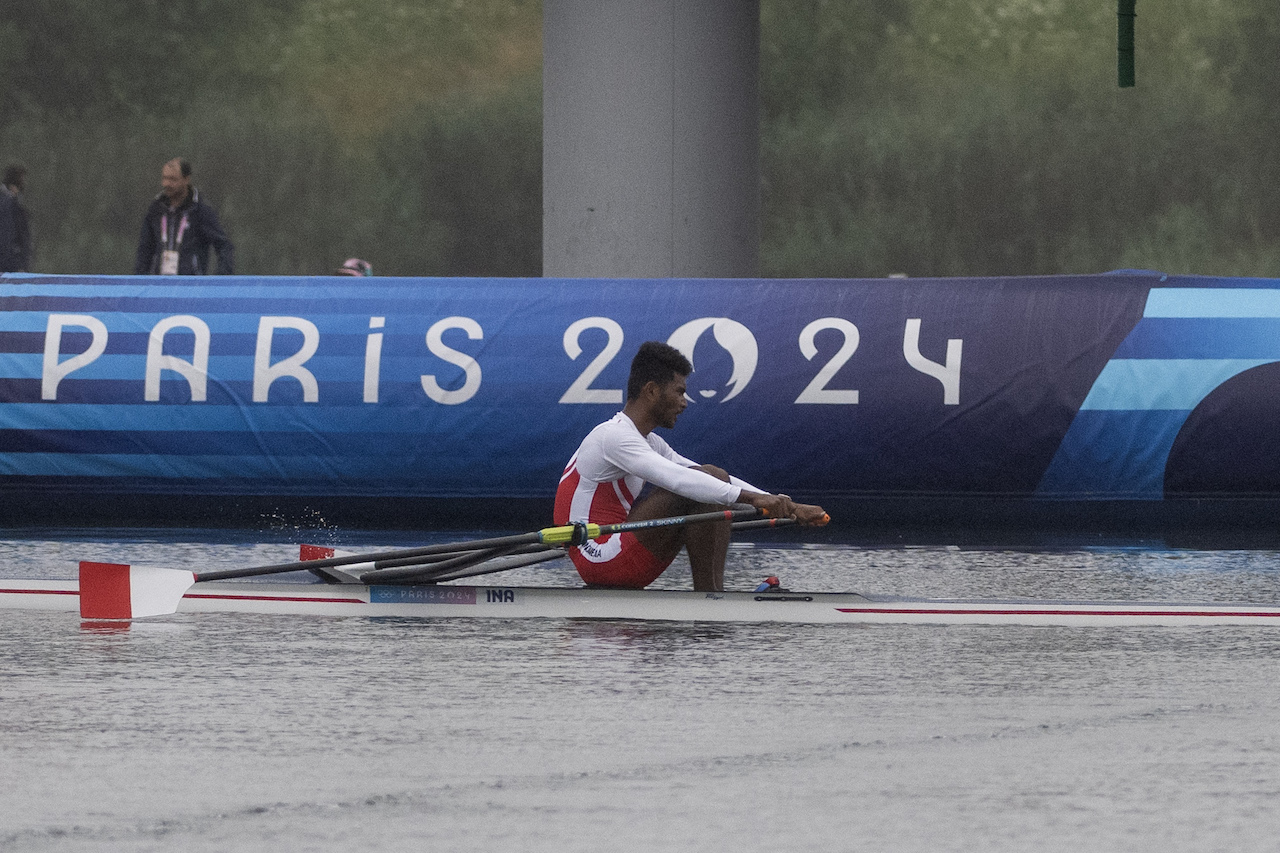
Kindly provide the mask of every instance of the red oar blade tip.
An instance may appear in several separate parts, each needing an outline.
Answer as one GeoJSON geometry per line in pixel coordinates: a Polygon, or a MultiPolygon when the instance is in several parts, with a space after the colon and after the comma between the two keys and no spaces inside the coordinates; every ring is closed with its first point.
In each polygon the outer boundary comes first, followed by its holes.
{"type": "Polygon", "coordinates": [[[175,613],[183,596],[195,581],[195,576],[191,571],[87,561],[79,563],[80,614],[82,618],[100,620],[131,619],[175,613]]]}
{"type": "Polygon", "coordinates": [[[337,553],[335,549],[331,547],[308,544],[301,544],[299,547],[299,560],[302,561],[325,559],[334,557],[337,553]]]}

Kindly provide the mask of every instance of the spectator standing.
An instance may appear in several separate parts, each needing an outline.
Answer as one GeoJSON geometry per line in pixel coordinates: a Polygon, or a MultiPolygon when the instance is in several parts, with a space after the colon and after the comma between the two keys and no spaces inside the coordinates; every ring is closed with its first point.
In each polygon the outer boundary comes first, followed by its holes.
{"type": "Polygon", "coordinates": [[[217,274],[230,275],[234,273],[234,247],[220,225],[216,212],[200,196],[199,191],[191,186],[191,167],[187,161],[176,157],[162,166],[161,191],[149,206],[144,217],[135,260],[135,274],[200,275],[209,273],[208,257],[211,247],[217,256],[217,274]]]}
{"type": "Polygon", "coordinates": [[[0,188],[0,272],[24,272],[30,270],[31,244],[29,217],[19,198],[25,189],[26,168],[18,165],[10,165],[5,170],[0,188]]]}

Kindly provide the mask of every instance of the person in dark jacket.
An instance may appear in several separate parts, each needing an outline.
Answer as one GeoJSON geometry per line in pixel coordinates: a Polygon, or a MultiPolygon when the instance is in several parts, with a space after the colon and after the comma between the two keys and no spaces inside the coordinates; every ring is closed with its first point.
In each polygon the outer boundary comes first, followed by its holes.
{"type": "Polygon", "coordinates": [[[30,270],[31,250],[31,240],[28,214],[18,198],[25,188],[26,169],[21,166],[11,165],[4,170],[3,183],[0,187],[0,272],[24,272],[30,270]]]}
{"type": "Polygon", "coordinates": [[[164,164],[162,170],[161,191],[147,209],[142,226],[135,262],[135,274],[200,275],[209,274],[208,258],[210,247],[217,254],[217,274],[230,275],[234,273],[234,246],[222,229],[214,209],[201,199],[198,191],[191,186],[191,167],[187,161],[176,158],[164,164]]]}

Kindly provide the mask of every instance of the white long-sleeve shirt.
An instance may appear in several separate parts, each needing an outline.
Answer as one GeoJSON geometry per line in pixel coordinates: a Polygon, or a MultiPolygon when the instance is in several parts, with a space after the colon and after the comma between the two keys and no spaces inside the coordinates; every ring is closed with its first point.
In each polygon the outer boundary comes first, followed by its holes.
{"type": "Polygon", "coordinates": [[[612,419],[597,426],[586,436],[564,470],[557,493],[553,523],[560,524],[576,521],[589,521],[593,523],[616,523],[626,520],[633,503],[646,482],[701,503],[728,505],[737,502],[742,490],[763,491],[735,477],[725,482],[696,468],[697,463],[677,453],[659,436],[652,432],[643,437],[629,417],[620,411],[612,419]]]}

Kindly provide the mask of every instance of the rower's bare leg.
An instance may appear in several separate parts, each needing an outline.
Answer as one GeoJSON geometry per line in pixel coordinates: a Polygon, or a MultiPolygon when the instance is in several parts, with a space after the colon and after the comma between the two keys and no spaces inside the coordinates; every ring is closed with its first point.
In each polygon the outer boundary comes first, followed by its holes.
{"type": "MultiPolygon", "coordinates": [[[[687,533],[686,548],[690,561],[694,590],[699,591],[724,591],[724,571],[731,532],[730,521],[697,524],[687,533]]],[[[693,512],[714,511],[717,507],[701,503],[693,512]]]]}
{"type": "MultiPolygon", "coordinates": [[[[654,528],[635,531],[636,538],[657,557],[665,560],[674,559],[682,547],[686,547],[690,562],[693,584],[695,591],[722,591],[724,587],[724,569],[731,532],[730,522],[726,520],[674,527],[654,528]]],[[[656,489],[635,503],[628,517],[629,521],[645,520],[717,511],[725,508],[717,505],[699,503],[661,489],[656,489]]],[[[700,468],[726,482],[729,476],[721,469],[707,465],[700,468]]]]}

